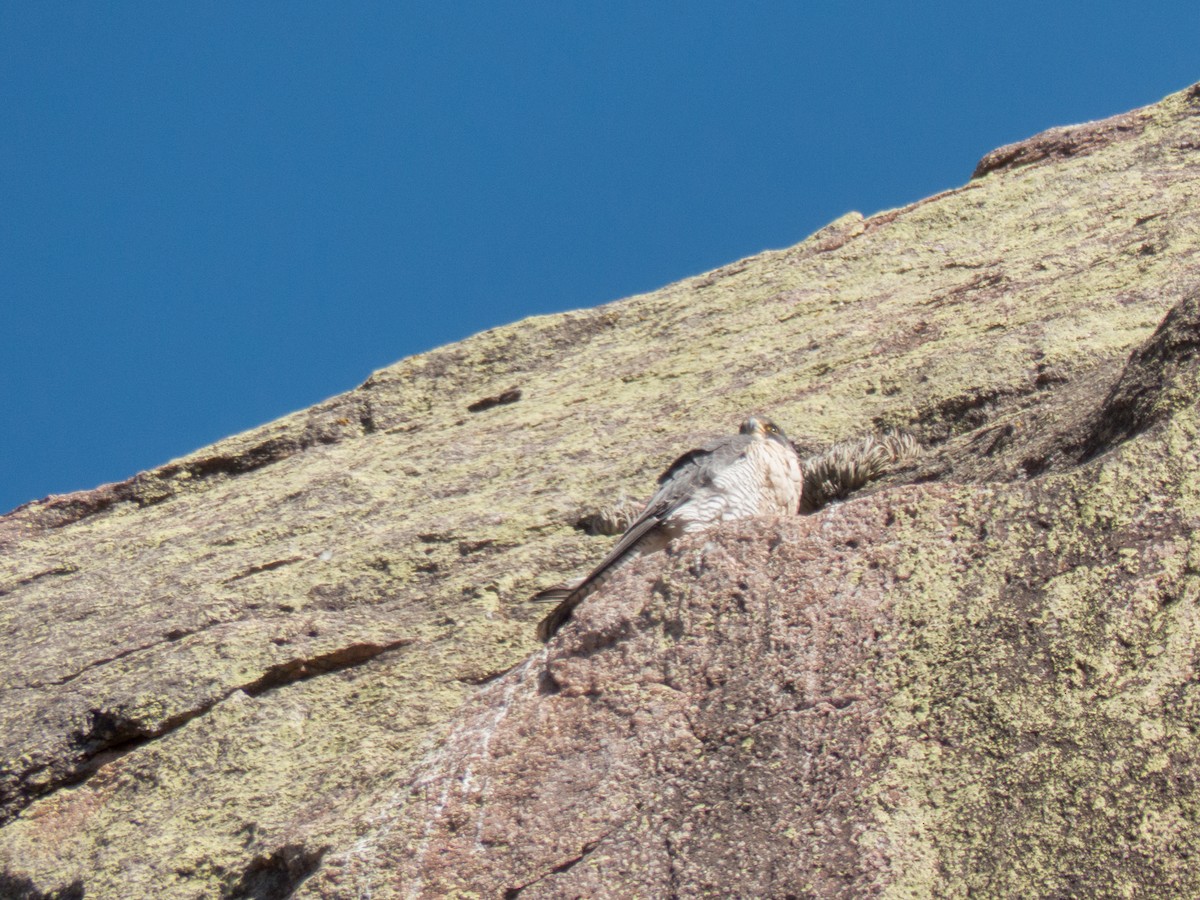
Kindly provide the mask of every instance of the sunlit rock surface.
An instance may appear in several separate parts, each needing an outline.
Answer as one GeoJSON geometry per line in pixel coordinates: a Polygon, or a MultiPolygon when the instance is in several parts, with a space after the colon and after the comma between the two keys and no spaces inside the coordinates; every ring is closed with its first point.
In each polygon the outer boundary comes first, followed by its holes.
{"type": "Polygon", "coordinates": [[[1200,88],[1111,120],[1053,131],[988,155],[966,186],[868,219],[851,213],[800,244],[601,308],[522,321],[390,366],[356,390],[119,484],[27,505],[0,521],[0,897],[790,896],[1182,896],[1200,894],[1198,617],[1200,485],[1200,88]],[[927,449],[863,495],[805,517],[740,524],[688,540],[617,575],[545,649],[534,641],[530,593],[587,568],[613,540],[577,529],[581,511],[646,497],[664,464],[754,410],[768,411],[802,447],[814,450],[874,429],[907,428],[927,449]]]}

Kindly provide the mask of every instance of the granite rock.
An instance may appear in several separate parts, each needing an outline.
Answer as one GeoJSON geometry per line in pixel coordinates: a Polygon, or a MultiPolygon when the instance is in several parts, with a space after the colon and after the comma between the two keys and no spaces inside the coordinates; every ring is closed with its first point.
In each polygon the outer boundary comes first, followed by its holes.
{"type": "Polygon", "coordinates": [[[1110,121],[1054,131],[989,155],[966,186],[870,218],[851,213],[799,244],[601,308],[524,320],[397,363],[348,393],[114,485],[28,504],[0,520],[0,892],[16,897],[761,896],[1182,896],[1200,892],[1192,861],[1197,851],[1198,488],[1197,337],[1200,333],[1200,92],[1195,87],[1110,121]],[[925,451],[860,494],[807,516],[740,524],[691,539],[619,573],[545,649],[535,642],[529,594],[588,568],[612,541],[577,527],[581,510],[646,498],[658,471],[680,451],[733,428],[748,411],[766,411],[810,451],[875,430],[905,429],[925,451]]]}

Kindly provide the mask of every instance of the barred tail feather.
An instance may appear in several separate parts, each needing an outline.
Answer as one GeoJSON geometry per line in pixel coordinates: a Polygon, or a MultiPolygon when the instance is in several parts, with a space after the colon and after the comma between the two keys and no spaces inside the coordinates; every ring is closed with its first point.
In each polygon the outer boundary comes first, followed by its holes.
{"type": "MultiPolygon", "coordinates": [[[[584,592],[577,590],[564,596],[558,604],[539,623],[536,630],[536,637],[543,642],[548,642],[571,616],[574,609],[584,599],[584,592]]],[[[538,595],[537,598],[541,598],[543,594],[551,594],[557,590],[553,588],[538,595]]],[[[549,597],[545,599],[553,599],[549,597]]]]}
{"type": "Polygon", "coordinates": [[[536,594],[532,599],[536,601],[560,599],[559,604],[539,623],[536,634],[544,642],[549,640],[570,617],[573,611],[583,600],[600,587],[617,569],[646,552],[652,552],[666,545],[667,537],[661,531],[654,532],[661,521],[656,515],[644,514],[643,518],[630,527],[605,558],[584,578],[578,581],[552,587],[536,594]]]}
{"type": "Polygon", "coordinates": [[[529,600],[529,602],[538,603],[558,603],[566,599],[572,593],[575,588],[569,585],[564,584],[551,587],[534,594],[529,600]]]}

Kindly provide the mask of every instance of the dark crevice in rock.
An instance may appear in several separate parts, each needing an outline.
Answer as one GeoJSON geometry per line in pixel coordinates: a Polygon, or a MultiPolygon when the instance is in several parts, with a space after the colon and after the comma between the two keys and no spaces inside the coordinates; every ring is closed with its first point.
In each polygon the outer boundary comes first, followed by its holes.
{"type": "Polygon", "coordinates": [[[251,696],[257,696],[280,687],[321,675],[331,674],[363,664],[387,652],[407,647],[416,641],[412,638],[406,638],[383,644],[368,642],[352,644],[332,652],[308,659],[297,659],[269,667],[259,679],[238,689],[251,696]]]}
{"type": "Polygon", "coordinates": [[[242,572],[225,579],[220,583],[227,584],[264,572],[280,568],[294,563],[303,561],[306,558],[302,556],[293,556],[265,563],[252,566],[242,572]]]}
{"type": "Polygon", "coordinates": [[[0,588],[0,597],[7,595],[20,588],[34,583],[45,578],[70,575],[78,572],[78,567],[69,564],[52,568],[21,579],[7,586],[0,588]]]}
{"type": "Polygon", "coordinates": [[[970,440],[969,445],[972,450],[982,456],[994,456],[1011,443],[1016,429],[1010,421],[998,425],[981,428],[970,440]]]}
{"type": "Polygon", "coordinates": [[[317,870],[326,848],[313,849],[302,845],[285,845],[276,849],[267,856],[258,856],[251,861],[236,884],[221,892],[222,900],[282,900],[291,896],[299,885],[317,870]]]}
{"type": "Polygon", "coordinates": [[[76,879],[65,887],[48,891],[39,890],[31,878],[0,872],[0,898],[7,900],[83,900],[86,894],[82,880],[76,879]]]}
{"type": "Polygon", "coordinates": [[[680,883],[679,868],[677,864],[679,853],[669,835],[664,838],[664,848],[666,852],[668,867],[668,900],[676,900],[680,895],[680,883]]]}
{"type": "Polygon", "coordinates": [[[358,419],[360,427],[364,436],[373,434],[378,430],[378,425],[375,419],[373,407],[369,400],[364,400],[362,404],[362,410],[359,415],[358,419]]]}
{"type": "Polygon", "coordinates": [[[70,674],[57,679],[44,682],[34,682],[21,686],[25,689],[37,689],[61,686],[70,683],[90,671],[99,667],[154,648],[161,646],[164,641],[159,641],[150,644],[129,648],[116,653],[111,656],[92,661],[86,665],[70,674]]]}
{"type": "Polygon", "coordinates": [[[567,872],[580,862],[587,858],[615,829],[614,829],[585,844],[577,855],[555,866],[547,872],[530,881],[518,886],[506,889],[503,895],[506,900],[514,900],[520,896],[523,891],[554,875],[567,872]]]}
{"type": "Polygon", "coordinates": [[[479,686],[486,685],[499,679],[522,663],[518,662],[501,669],[491,670],[476,674],[462,675],[456,677],[455,680],[461,683],[479,686]]]}
{"type": "Polygon", "coordinates": [[[1200,394],[1200,290],[1188,293],[1171,308],[1154,332],[1126,357],[1102,361],[1093,367],[1067,374],[1042,362],[1028,385],[966,392],[921,410],[910,427],[926,447],[940,450],[929,454],[901,478],[912,484],[951,480],[973,483],[1037,479],[1045,475],[1073,470],[1157,426],[1200,394]]]}
{"type": "Polygon", "coordinates": [[[136,710],[132,714],[122,709],[94,709],[88,715],[86,724],[70,736],[71,757],[31,766],[18,776],[8,779],[12,787],[0,786],[0,827],[38,798],[62,788],[83,784],[104,765],[172,732],[205,714],[240,691],[253,698],[285,686],[319,676],[336,673],[366,663],[385,653],[405,647],[415,642],[411,637],[381,644],[369,642],[355,643],[315,657],[291,660],[268,667],[261,676],[250,682],[230,688],[219,695],[161,720],[146,720],[136,710]],[[48,767],[54,774],[45,783],[34,786],[29,781],[48,767]]]}
{"type": "Polygon", "coordinates": [[[1036,387],[1031,385],[1024,389],[982,389],[946,399],[920,412],[916,424],[923,442],[932,446],[944,442],[957,435],[962,435],[987,425],[999,409],[1004,405],[1036,393],[1036,387]]]}
{"type": "Polygon", "coordinates": [[[1119,380],[1106,399],[1080,448],[1079,461],[1085,462],[1147,430],[1170,414],[1173,398],[1178,402],[1195,402],[1197,358],[1200,354],[1200,290],[1186,296],[1171,308],[1151,337],[1131,354],[1119,380]]]}
{"type": "Polygon", "coordinates": [[[1078,468],[1162,423],[1178,409],[1194,401],[1200,387],[1200,291],[1193,291],[1173,305],[1154,332],[1123,360],[1114,360],[1069,377],[1042,364],[1033,383],[1032,406],[1027,392],[1020,391],[946,401],[921,416],[923,438],[933,446],[944,442],[945,450],[939,460],[927,460],[909,480],[915,483],[952,479],[970,481],[1029,479],[1078,468]],[[962,434],[965,444],[956,440],[962,425],[977,427],[962,434]]]}
{"type": "Polygon", "coordinates": [[[420,542],[429,544],[434,543],[450,543],[460,541],[460,536],[453,533],[431,532],[418,533],[417,537],[420,542]]]}
{"type": "Polygon", "coordinates": [[[290,436],[269,439],[243,452],[231,455],[219,455],[204,457],[186,464],[170,464],[152,473],[161,478],[173,478],[184,472],[193,478],[204,479],[219,475],[238,475],[253,471],[282,460],[315,445],[335,443],[337,439],[331,434],[318,434],[307,440],[303,437],[298,440],[290,436]]]}
{"type": "Polygon", "coordinates": [[[219,627],[246,621],[248,614],[232,618],[212,620],[199,627],[189,628],[173,628],[163,633],[161,640],[120,651],[110,656],[91,661],[75,671],[58,679],[42,682],[32,682],[17,686],[17,689],[28,689],[33,690],[60,686],[70,683],[90,671],[104,665],[144,652],[151,651],[168,643],[174,643],[185,638],[219,627]]]}
{"type": "Polygon", "coordinates": [[[519,388],[512,388],[502,392],[498,395],[483,398],[468,405],[467,410],[473,413],[480,412],[497,406],[510,404],[519,401],[523,395],[519,388]]]}

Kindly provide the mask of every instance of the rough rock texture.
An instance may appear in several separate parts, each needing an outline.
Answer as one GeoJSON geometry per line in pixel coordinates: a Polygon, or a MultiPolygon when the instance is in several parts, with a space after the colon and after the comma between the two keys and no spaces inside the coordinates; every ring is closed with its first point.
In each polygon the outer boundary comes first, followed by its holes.
{"type": "Polygon", "coordinates": [[[1054,131],[988,155],[967,186],[869,219],[851,213],[802,243],[600,309],[526,320],[396,364],[347,394],[113,486],[30,504],[0,519],[0,897],[695,896],[1179,896],[1200,894],[1200,680],[1200,548],[1193,539],[1200,515],[1200,86],[1114,120],[1054,131]],[[877,428],[908,428],[928,450],[868,492],[803,518],[746,523],[697,537],[617,575],[544,650],[534,642],[529,594],[589,566],[612,540],[584,533],[587,511],[647,495],[665,462],[754,409],[766,411],[810,450],[877,428]]]}

